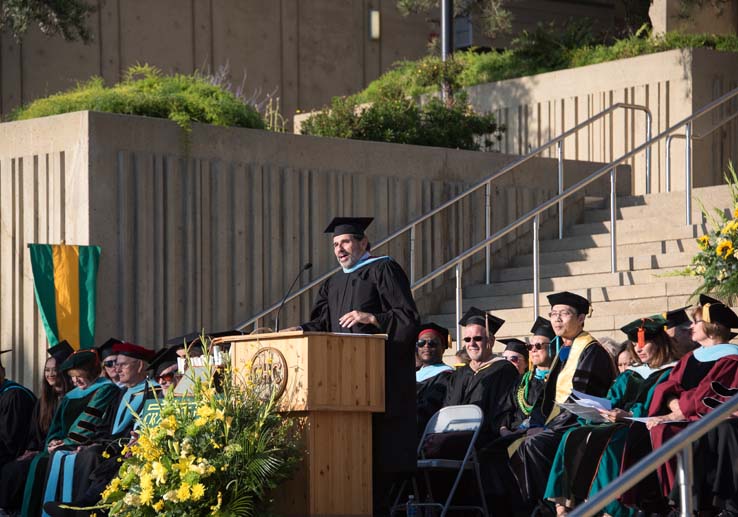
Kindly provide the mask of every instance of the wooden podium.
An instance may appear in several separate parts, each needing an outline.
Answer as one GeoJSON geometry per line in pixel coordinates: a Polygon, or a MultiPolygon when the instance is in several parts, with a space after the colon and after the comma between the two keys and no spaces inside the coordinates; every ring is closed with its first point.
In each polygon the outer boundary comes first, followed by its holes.
{"type": "Polygon", "coordinates": [[[292,516],[353,515],[372,516],[372,412],[384,412],[385,393],[384,364],[386,336],[303,332],[297,331],[214,339],[213,344],[230,342],[232,364],[241,371],[248,369],[258,389],[264,389],[266,393],[275,387],[282,392],[279,401],[279,409],[298,419],[301,443],[304,448],[303,460],[294,478],[280,486],[274,493],[275,509],[279,514],[292,516]]]}

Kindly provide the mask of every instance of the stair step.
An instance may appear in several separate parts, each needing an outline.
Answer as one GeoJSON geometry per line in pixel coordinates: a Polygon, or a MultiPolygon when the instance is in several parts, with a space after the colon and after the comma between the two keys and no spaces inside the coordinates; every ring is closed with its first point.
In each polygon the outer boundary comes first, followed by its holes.
{"type": "MultiPolygon", "coordinates": [[[[630,244],[618,244],[617,253],[619,257],[667,254],[674,253],[685,253],[694,254],[698,249],[696,240],[691,237],[687,239],[676,239],[657,242],[650,242],[630,244]]],[[[610,248],[608,246],[556,251],[550,251],[540,254],[540,264],[560,264],[566,262],[571,262],[589,260],[610,260],[610,248]]],[[[511,267],[532,266],[532,254],[517,255],[511,262],[511,267]]]]}
{"type": "MultiPolygon", "coordinates": [[[[594,286],[599,287],[622,286],[648,283],[653,282],[680,282],[684,277],[672,277],[664,276],[668,273],[684,269],[683,267],[671,267],[658,270],[649,270],[629,271],[613,273],[600,273],[584,275],[570,276],[566,275],[541,279],[540,286],[541,291],[572,291],[578,289],[586,289],[594,286]]],[[[468,297],[478,297],[496,295],[522,294],[532,292],[533,288],[532,279],[493,283],[489,285],[481,284],[464,287],[464,295],[468,297]]]]}
{"type": "MultiPolygon", "coordinates": [[[[616,215],[618,221],[623,221],[655,217],[657,213],[661,218],[676,222],[681,222],[685,221],[685,211],[683,206],[679,207],[674,205],[661,209],[652,207],[648,205],[642,206],[618,207],[616,215]]],[[[608,207],[601,209],[588,209],[584,211],[582,223],[587,223],[606,222],[610,220],[610,212],[608,207]]],[[[692,219],[693,223],[703,222],[703,215],[699,205],[693,205],[692,214],[692,219]]],[[[730,209],[724,208],[723,210],[727,213],[730,209]]]]}
{"type": "MultiPolygon", "coordinates": [[[[668,279],[678,281],[664,281],[624,286],[594,287],[571,290],[571,292],[582,295],[593,303],[620,300],[654,297],[690,296],[699,286],[701,282],[698,278],[690,277],[674,278],[668,279]]],[[[526,292],[522,294],[472,297],[465,297],[463,301],[464,311],[472,306],[491,309],[532,308],[534,304],[534,296],[532,292],[526,292]]],[[[455,309],[455,300],[448,300],[441,305],[440,309],[441,313],[453,313],[455,309]]],[[[557,291],[547,291],[539,293],[539,307],[548,307],[547,296],[557,291]]]]}
{"type": "MultiPolygon", "coordinates": [[[[685,194],[683,190],[677,190],[669,193],[665,192],[643,195],[626,196],[618,197],[617,203],[618,207],[648,206],[659,209],[668,209],[674,206],[681,207],[683,212],[685,204],[685,194]]],[[[732,207],[732,199],[729,188],[725,185],[717,185],[719,186],[701,187],[692,190],[693,206],[699,207],[700,203],[704,204],[709,208],[715,206],[721,208],[732,207]]]]}
{"type": "MultiPolygon", "coordinates": [[[[695,239],[706,233],[707,227],[703,224],[694,224],[690,226],[671,226],[651,228],[629,232],[617,231],[617,245],[649,242],[660,242],[681,239],[695,239]]],[[[540,242],[540,252],[570,250],[575,250],[586,248],[610,246],[610,233],[591,235],[580,235],[558,239],[544,240],[540,242]]]]}
{"type": "MultiPolygon", "coordinates": [[[[657,217],[643,217],[634,219],[616,220],[616,229],[618,237],[630,233],[643,231],[649,229],[662,229],[665,225],[665,221],[669,221],[669,227],[678,228],[687,226],[682,224],[682,219],[667,219],[662,215],[657,217]]],[[[570,226],[565,232],[565,236],[570,237],[594,234],[609,234],[611,225],[608,217],[608,220],[600,222],[583,223],[570,226]]],[[[692,220],[696,225],[705,223],[699,218],[692,220]]]]}
{"type": "MultiPolygon", "coordinates": [[[[648,270],[658,268],[681,266],[685,267],[691,262],[693,254],[689,253],[675,253],[671,254],[646,255],[633,257],[617,257],[617,271],[627,271],[648,270]]],[[[574,276],[609,272],[611,268],[611,262],[609,256],[607,258],[585,261],[579,261],[564,263],[549,263],[540,265],[540,279],[570,275],[574,276]]],[[[532,265],[518,267],[504,268],[493,271],[492,277],[494,281],[507,281],[533,279],[533,270],[532,265]]]]}

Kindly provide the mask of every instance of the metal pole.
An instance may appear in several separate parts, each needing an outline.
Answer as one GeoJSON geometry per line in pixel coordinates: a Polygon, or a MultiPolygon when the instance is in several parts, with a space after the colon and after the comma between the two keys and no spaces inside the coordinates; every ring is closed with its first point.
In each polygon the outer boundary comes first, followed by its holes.
{"type": "Polygon", "coordinates": [[[540,214],[538,214],[534,217],[533,224],[533,278],[534,310],[533,321],[539,316],[540,275],[539,236],[540,214]]]}
{"type": "Polygon", "coordinates": [[[610,174],[610,222],[611,226],[610,230],[611,258],[611,272],[613,273],[617,272],[617,255],[616,232],[617,203],[616,194],[616,167],[612,167],[610,174]]]}
{"type": "MultiPolygon", "coordinates": [[[[488,182],[485,188],[485,239],[488,239],[491,235],[491,182],[488,182]]],[[[491,245],[488,245],[485,249],[485,281],[488,286],[491,282],[491,245]]]]}
{"type": "Polygon", "coordinates": [[[415,257],[416,235],[416,225],[412,225],[410,233],[410,267],[409,278],[411,286],[414,282],[415,278],[415,257]]]}
{"type": "Polygon", "coordinates": [[[462,298],[463,294],[462,289],[462,264],[458,263],[455,267],[456,279],[456,289],[455,293],[456,297],[455,304],[455,313],[456,319],[455,323],[456,327],[456,345],[457,351],[461,349],[462,336],[461,335],[461,327],[459,323],[462,313],[462,298]]]}
{"type": "Polygon", "coordinates": [[[671,143],[673,139],[674,135],[669,135],[666,140],[665,145],[665,154],[666,152],[665,161],[665,181],[666,193],[671,192],[671,143]]]}
{"type": "Polygon", "coordinates": [[[686,207],[686,225],[692,225],[692,213],[691,191],[692,187],[691,152],[692,122],[688,122],[685,127],[685,185],[686,207]]]}
{"type": "MultiPolygon", "coordinates": [[[[650,145],[646,147],[646,193],[649,194],[651,193],[651,150],[652,146],[650,145]]],[[[646,111],[646,141],[650,143],[652,136],[652,116],[650,111],[646,111]]]]}
{"type": "MultiPolygon", "coordinates": [[[[564,189],[563,172],[563,162],[562,141],[558,141],[557,144],[558,176],[558,194],[561,195],[564,189]]],[[[558,202],[559,228],[559,239],[563,239],[564,217],[564,204],[563,199],[558,202]]]]}
{"type": "Polygon", "coordinates": [[[693,468],[692,447],[688,446],[677,453],[677,477],[680,500],[680,517],[693,517],[692,485],[693,475],[693,468]]]}
{"type": "Polygon", "coordinates": [[[441,5],[441,53],[442,61],[446,61],[452,52],[453,46],[453,0],[442,0],[441,5]]]}

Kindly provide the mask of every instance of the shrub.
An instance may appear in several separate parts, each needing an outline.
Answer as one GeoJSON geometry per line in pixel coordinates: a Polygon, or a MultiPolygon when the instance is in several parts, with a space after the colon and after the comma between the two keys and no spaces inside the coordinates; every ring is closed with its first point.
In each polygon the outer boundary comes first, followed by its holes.
{"type": "Polygon", "coordinates": [[[149,65],[135,65],[127,71],[125,79],[112,87],[106,87],[101,78],[96,77],[68,91],[37,100],[11,114],[11,120],[22,120],[83,110],[87,110],[165,118],[175,121],[188,132],[193,121],[215,125],[253,128],[264,128],[264,122],[255,108],[210,78],[197,72],[190,75],[179,74],[165,75],[159,70],[149,65]]]}
{"type": "Polygon", "coordinates": [[[493,115],[480,115],[473,112],[467,102],[465,95],[459,95],[449,106],[435,97],[421,107],[411,98],[405,96],[399,87],[385,86],[378,97],[369,105],[361,105],[359,96],[335,97],[329,109],[313,115],[304,122],[301,130],[303,134],[420,145],[456,148],[470,150],[484,150],[490,148],[493,142],[492,138],[498,138],[503,129],[498,126],[493,115]]]}

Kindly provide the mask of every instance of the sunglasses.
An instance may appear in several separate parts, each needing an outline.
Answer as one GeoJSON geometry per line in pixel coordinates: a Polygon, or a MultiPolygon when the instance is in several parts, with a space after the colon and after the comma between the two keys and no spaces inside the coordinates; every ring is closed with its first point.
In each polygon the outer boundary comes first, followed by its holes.
{"type": "Polygon", "coordinates": [[[475,336],[471,337],[464,337],[463,340],[466,343],[470,343],[472,340],[477,343],[485,341],[487,338],[483,336],[475,336]]]}
{"type": "Polygon", "coordinates": [[[158,376],[158,381],[168,382],[172,382],[175,378],[175,374],[173,373],[167,373],[169,374],[165,374],[158,376]]]}
{"type": "Polygon", "coordinates": [[[103,365],[107,368],[112,368],[116,366],[116,361],[114,360],[107,360],[103,362],[103,365]]]}
{"type": "Polygon", "coordinates": [[[415,343],[417,348],[421,348],[426,345],[430,347],[437,347],[441,345],[437,340],[419,340],[415,343]]]}
{"type": "Polygon", "coordinates": [[[544,349],[547,345],[539,343],[530,343],[532,344],[527,344],[526,347],[529,351],[536,350],[540,350],[544,349]]]}
{"type": "Polygon", "coordinates": [[[521,358],[520,356],[508,356],[504,358],[509,361],[514,363],[518,363],[521,358]]]}

